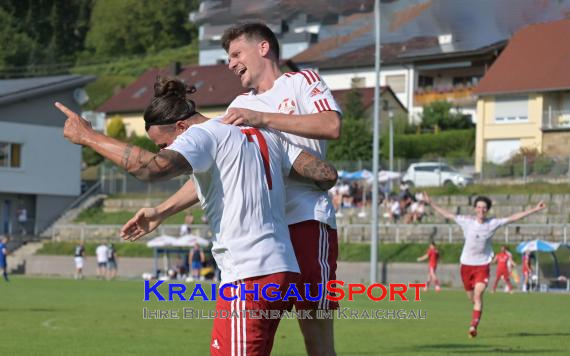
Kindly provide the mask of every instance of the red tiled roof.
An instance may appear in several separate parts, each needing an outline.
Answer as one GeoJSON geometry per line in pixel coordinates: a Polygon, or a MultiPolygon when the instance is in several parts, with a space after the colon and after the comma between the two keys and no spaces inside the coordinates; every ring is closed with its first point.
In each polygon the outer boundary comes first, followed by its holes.
{"type": "MultiPolygon", "coordinates": [[[[187,83],[196,85],[198,89],[192,96],[197,105],[199,111],[201,107],[216,106],[226,106],[238,95],[246,91],[242,86],[238,78],[228,69],[226,65],[211,65],[207,66],[194,66],[182,67],[180,73],[176,76],[182,79],[187,83]]],[[[151,69],[146,72],[134,82],[108,100],[96,110],[100,112],[113,113],[143,112],[152,99],[154,92],[153,86],[157,76],[161,75],[166,76],[172,75],[168,69],[151,69]]]]}
{"type": "Polygon", "coordinates": [[[566,89],[570,88],[570,20],[566,19],[554,22],[532,25],[517,32],[475,89],[475,93],[479,95],[525,92],[535,92],[566,89]]]}
{"type": "MultiPolygon", "coordinates": [[[[358,88],[358,90],[362,96],[362,103],[364,108],[367,109],[373,105],[375,87],[369,88],[358,88]]],[[[341,107],[344,107],[345,101],[347,96],[353,89],[343,89],[341,90],[333,90],[332,93],[335,99],[341,107]]],[[[395,98],[400,105],[402,110],[407,111],[404,105],[400,102],[398,98],[393,92],[391,88],[387,86],[381,86],[381,96],[388,92],[395,98]]]]}

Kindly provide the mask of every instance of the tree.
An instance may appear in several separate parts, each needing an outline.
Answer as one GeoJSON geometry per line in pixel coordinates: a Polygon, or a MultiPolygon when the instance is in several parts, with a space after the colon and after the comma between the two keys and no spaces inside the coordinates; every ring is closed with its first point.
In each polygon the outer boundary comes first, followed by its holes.
{"type": "MultiPolygon", "coordinates": [[[[18,47],[19,51],[26,55],[18,55],[16,61],[9,61],[3,67],[10,65],[20,67],[20,72],[34,68],[34,72],[56,71],[62,64],[67,66],[74,62],[78,51],[83,49],[83,44],[89,19],[92,0],[66,0],[65,2],[56,0],[4,0],[0,5],[0,11],[5,14],[0,16],[0,38],[8,37],[11,41],[2,41],[3,45],[18,47]],[[6,13],[11,19],[5,18],[6,13]]],[[[6,52],[3,46],[2,52],[6,52]]]]}
{"type": "Polygon", "coordinates": [[[10,13],[0,7],[0,43],[2,43],[2,50],[0,50],[0,68],[6,68],[15,67],[23,63],[27,63],[31,55],[33,49],[34,43],[30,37],[24,33],[20,32],[18,25],[10,13]]]}
{"type": "Polygon", "coordinates": [[[338,140],[330,141],[328,147],[327,159],[335,161],[369,160],[372,154],[372,135],[369,121],[364,119],[365,111],[362,102],[362,95],[358,89],[353,87],[345,98],[343,108],[343,114],[341,136],[338,140]]]}
{"type": "Polygon", "coordinates": [[[354,87],[346,94],[345,101],[343,110],[344,118],[364,119],[365,114],[364,107],[362,101],[362,93],[356,88],[354,87]]]}
{"type": "Polygon", "coordinates": [[[155,0],[123,0],[119,1],[111,0],[97,0],[93,8],[91,19],[91,26],[86,38],[86,57],[107,58],[116,57],[120,55],[139,55],[158,52],[163,49],[183,46],[190,43],[196,32],[195,26],[189,22],[187,16],[195,2],[189,3],[185,1],[155,0]]]}
{"type": "Polygon", "coordinates": [[[427,105],[424,106],[421,116],[422,122],[421,124],[422,128],[447,130],[450,129],[466,129],[473,126],[468,117],[467,116],[451,112],[452,104],[446,101],[435,101],[427,105]]]}
{"type": "Polygon", "coordinates": [[[117,116],[111,118],[107,126],[107,135],[111,137],[115,138],[119,140],[125,140],[127,136],[126,133],[126,128],[123,121],[121,117],[117,116]]]}
{"type": "Polygon", "coordinates": [[[369,160],[372,156],[372,134],[365,120],[352,118],[350,116],[343,118],[342,123],[341,137],[337,140],[331,141],[329,142],[327,158],[333,161],[340,161],[369,160]]]}

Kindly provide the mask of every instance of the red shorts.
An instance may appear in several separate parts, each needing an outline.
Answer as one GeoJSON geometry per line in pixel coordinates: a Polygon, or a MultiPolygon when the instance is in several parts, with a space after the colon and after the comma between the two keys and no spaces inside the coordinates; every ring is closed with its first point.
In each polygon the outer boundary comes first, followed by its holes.
{"type": "Polygon", "coordinates": [[[326,224],[314,220],[310,220],[294,224],[289,226],[290,235],[301,273],[298,289],[303,300],[294,302],[296,310],[331,310],[338,309],[339,305],[337,302],[326,299],[326,283],[331,280],[336,280],[336,273],[338,253],[338,242],[337,231],[326,224]],[[307,301],[305,295],[305,284],[310,284],[310,296],[315,297],[319,295],[319,287],[321,298],[317,301],[307,301]]]}
{"type": "Polygon", "coordinates": [[[509,273],[508,269],[497,269],[496,272],[496,278],[504,277],[506,279],[504,280],[509,280],[510,275],[510,271],[509,273]]]}
{"type": "Polygon", "coordinates": [[[437,265],[429,265],[429,272],[431,273],[435,273],[437,269],[437,265]]]}
{"type": "Polygon", "coordinates": [[[223,289],[224,296],[229,297],[238,296],[236,300],[226,301],[219,295],[216,304],[216,310],[220,313],[225,313],[225,315],[214,320],[210,346],[210,354],[222,356],[227,355],[270,355],[275,334],[281,318],[269,318],[261,316],[260,311],[269,313],[269,311],[274,310],[281,312],[286,310],[291,312],[294,300],[286,301],[279,299],[275,301],[269,301],[263,298],[261,291],[264,286],[271,283],[278,284],[280,289],[271,289],[267,291],[276,294],[278,290],[283,296],[291,283],[297,283],[299,279],[299,274],[290,272],[283,272],[245,279],[232,283],[238,288],[227,288],[223,289]],[[259,284],[259,300],[254,302],[254,295],[250,293],[245,294],[247,300],[241,300],[240,285],[245,284],[245,290],[250,291],[254,289],[254,283],[259,284]],[[246,310],[255,311],[251,314],[242,313],[239,310],[246,310]]]}
{"type": "Polygon", "coordinates": [[[475,266],[465,265],[461,265],[461,275],[465,290],[470,291],[474,290],[475,284],[478,283],[484,283],[486,286],[488,283],[490,272],[490,263],[485,265],[475,266]]]}

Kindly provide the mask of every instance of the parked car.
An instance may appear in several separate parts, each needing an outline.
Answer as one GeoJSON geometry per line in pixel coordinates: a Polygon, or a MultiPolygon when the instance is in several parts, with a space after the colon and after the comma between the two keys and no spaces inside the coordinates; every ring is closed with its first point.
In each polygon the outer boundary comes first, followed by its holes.
{"type": "Polygon", "coordinates": [[[462,187],[473,183],[473,177],[467,174],[463,174],[444,163],[436,162],[425,162],[419,163],[411,164],[403,176],[401,180],[410,186],[422,187],[425,186],[444,186],[453,185],[462,187]]]}

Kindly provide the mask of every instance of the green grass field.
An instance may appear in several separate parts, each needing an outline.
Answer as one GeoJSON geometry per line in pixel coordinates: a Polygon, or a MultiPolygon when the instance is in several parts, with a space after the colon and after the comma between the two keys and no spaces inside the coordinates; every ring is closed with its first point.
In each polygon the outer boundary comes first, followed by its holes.
{"type": "MultiPolygon", "coordinates": [[[[0,355],[145,355],[166,354],[207,355],[209,351],[209,339],[211,320],[143,320],[143,308],[183,311],[181,308],[214,309],[214,302],[173,302],[143,301],[143,281],[116,281],[48,279],[16,277],[9,283],[0,282],[0,355]]],[[[567,355],[570,348],[570,296],[566,294],[486,294],[485,310],[477,339],[467,339],[467,329],[470,318],[470,305],[462,291],[444,291],[437,294],[433,292],[423,293],[421,302],[371,302],[361,297],[353,302],[344,301],[342,306],[355,310],[426,310],[427,318],[423,320],[336,319],[335,325],[337,355],[423,354],[434,355],[458,353],[477,354],[530,354],[567,355]]],[[[276,336],[273,355],[304,355],[304,347],[296,320],[283,320],[276,336]]]]}

